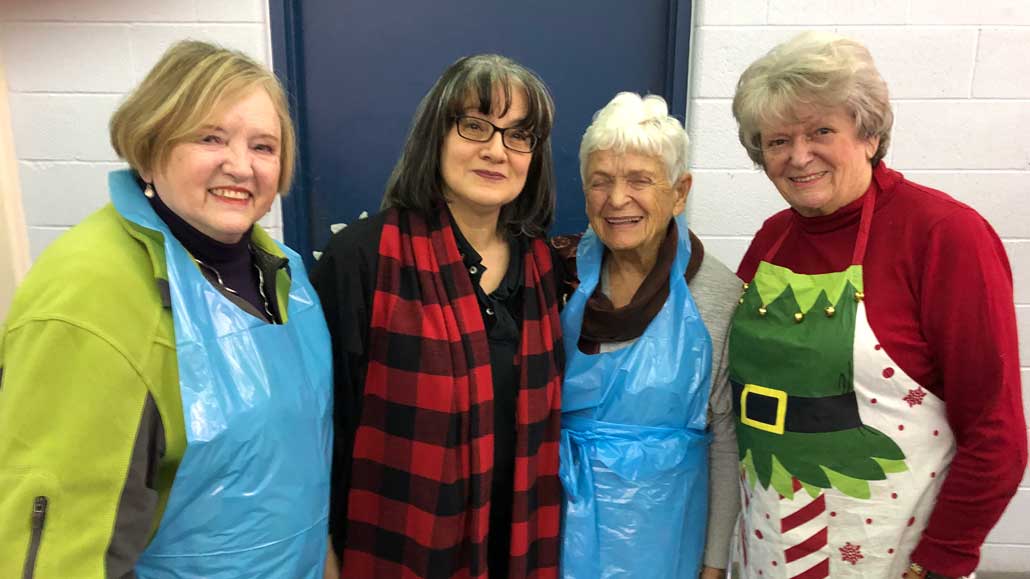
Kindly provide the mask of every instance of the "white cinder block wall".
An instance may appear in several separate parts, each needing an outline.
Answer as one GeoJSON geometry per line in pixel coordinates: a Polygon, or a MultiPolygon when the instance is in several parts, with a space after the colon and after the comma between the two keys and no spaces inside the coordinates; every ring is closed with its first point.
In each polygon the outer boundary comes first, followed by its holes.
{"type": "MultiPolygon", "coordinates": [[[[107,202],[106,175],[110,170],[123,167],[109,144],[107,122],[127,92],[139,82],[170,44],[184,38],[207,40],[244,51],[262,63],[271,63],[267,0],[0,0],[0,47],[6,69],[13,129],[31,256],[35,258],[58,235],[107,202]]],[[[282,238],[279,203],[262,222],[276,238],[282,238]]]]}
{"type": "MultiPolygon", "coordinates": [[[[748,64],[779,42],[805,29],[833,30],[866,43],[890,87],[895,115],[893,138],[886,162],[916,181],[945,191],[982,212],[1002,237],[1012,265],[1020,336],[1024,406],[1030,416],[1030,123],[1030,0],[867,0],[860,2],[829,0],[696,0],[689,111],[694,185],[690,200],[690,222],[712,252],[734,267],[764,219],[786,205],[764,175],[756,171],[737,140],[730,104],[738,77],[748,64]]],[[[1018,571],[1030,576],[1030,471],[1019,493],[985,545],[981,570],[1018,571]]]]}
{"type": "MultiPolygon", "coordinates": [[[[869,45],[893,93],[896,118],[893,145],[886,162],[918,181],[945,190],[984,213],[1004,239],[1014,269],[1025,385],[1030,379],[1030,138],[1030,0],[869,0],[854,3],[834,0],[696,0],[689,123],[693,139],[694,190],[690,202],[690,222],[705,240],[710,252],[735,267],[751,236],[765,218],[785,205],[766,178],[752,167],[737,140],[729,105],[736,79],[748,63],[775,44],[806,28],[830,29],[853,36],[869,45]]],[[[124,93],[136,83],[172,41],[188,37],[213,40],[243,50],[263,62],[271,62],[266,0],[0,0],[0,45],[6,67],[16,147],[32,253],[35,257],[52,239],[106,201],[105,173],[120,165],[108,143],[106,122],[124,93]]],[[[1030,475],[984,551],[983,569],[1030,572],[1030,475]]],[[[281,235],[278,205],[265,221],[274,234],[281,235]]],[[[1030,411],[1030,388],[1026,388],[1025,404],[1030,411]]]]}

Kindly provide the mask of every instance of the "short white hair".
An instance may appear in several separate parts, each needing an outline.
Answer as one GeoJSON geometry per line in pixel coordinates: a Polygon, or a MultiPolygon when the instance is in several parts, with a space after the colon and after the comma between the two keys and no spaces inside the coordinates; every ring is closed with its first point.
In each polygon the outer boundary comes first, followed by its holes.
{"type": "Polygon", "coordinates": [[[689,138],[680,121],[669,115],[667,103],[662,97],[655,95],[642,96],[631,92],[621,92],[595,114],[582,139],[579,153],[581,178],[585,183],[588,158],[592,152],[603,150],[611,150],[620,155],[628,151],[658,157],[664,162],[667,177],[674,185],[688,170],[689,138]]]}

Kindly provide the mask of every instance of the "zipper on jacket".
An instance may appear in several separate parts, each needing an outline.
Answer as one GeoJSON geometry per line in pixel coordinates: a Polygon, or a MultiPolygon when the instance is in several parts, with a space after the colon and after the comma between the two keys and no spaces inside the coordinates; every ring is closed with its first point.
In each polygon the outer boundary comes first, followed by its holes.
{"type": "Polygon", "coordinates": [[[35,572],[36,562],[40,546],[48,508],[48,498],[45,496],[38,496],[34,498],[31,516],[31,536],[23,570],[22,579],[33,579],[35,572]]]}

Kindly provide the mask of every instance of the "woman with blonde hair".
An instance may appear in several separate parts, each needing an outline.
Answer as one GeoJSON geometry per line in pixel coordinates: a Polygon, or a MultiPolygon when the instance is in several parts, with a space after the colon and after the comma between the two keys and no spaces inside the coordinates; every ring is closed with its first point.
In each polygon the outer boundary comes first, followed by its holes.
{"type": "Polygon", "coordinates": [[[1018,487],[1027,461],[1011,271],[999,237],[979,213],[944,193],[910,181],[885,163],[893,119],[887,88],[867,49],[855,41],[825,33],[805,33],[772,49],[742,73],[732,105],[742,145],[791,207],[768,218],[750,245],[737,273],[746,282],[730,335],[730,372],[738,418],[737,436],[745,481],[739,555],[744,578],[960,577],[976,570],[981,545],[1018,487]]]}
{"type": "Polygon", "coordinates": [[[294,162],[294,136],[284,93],[273,74],[243,54],[200,42],[182,42],[171,47],[115,113],[110,124],[112,146],[131,168],[109,175],[111,202],[54,242],[40,257],[16,295],[0,343],[0,577],[320,578],[326,553],[331,423],[331,375],[329,338],[319,304],[298,255],[271,239],[256,222],[268,212],[276,195],[289,189],[294,162]]]}

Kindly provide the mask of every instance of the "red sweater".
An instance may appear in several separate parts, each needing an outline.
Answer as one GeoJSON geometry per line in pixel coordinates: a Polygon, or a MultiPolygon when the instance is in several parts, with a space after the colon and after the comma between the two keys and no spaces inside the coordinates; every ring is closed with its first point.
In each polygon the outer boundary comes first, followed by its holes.
{"type": "MultiPolygon", "coordinates": [[[[911,559],[945,576],[964,576],[976,570],[981,545],[1017,489],[1027,462],[1027,437],[1020,390],[1020,373],[1011,270],[1002,243],[990,225],[974,210],[941,192],[911,182],[881,163],[874,170],[871,187],[877,187],[877,199],[864,264],[865,302],[869,324],[890,357],[912,378],[945,401],[948,420],[956,438],[957,450],[927,527],[911,559]]],[[[852,257],[862,205],[861,198],[830,215],[806,219],[789,208],[768,219],[753,240],[737,271],[740,279],[751,281],[760,260],[792,219],[796,224],[772,261],[801,274],[815,274],[846,269],[852,257]]]]}

